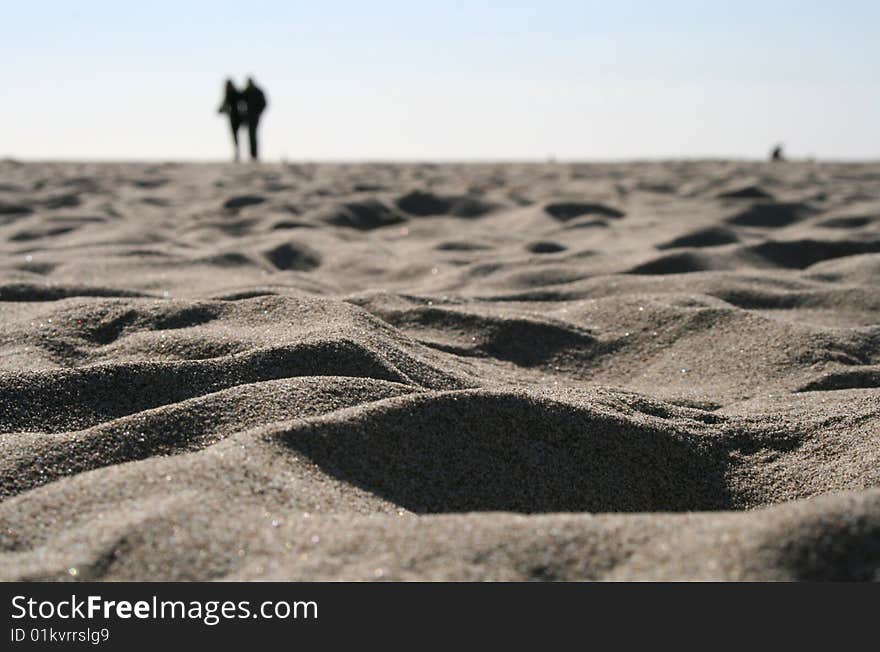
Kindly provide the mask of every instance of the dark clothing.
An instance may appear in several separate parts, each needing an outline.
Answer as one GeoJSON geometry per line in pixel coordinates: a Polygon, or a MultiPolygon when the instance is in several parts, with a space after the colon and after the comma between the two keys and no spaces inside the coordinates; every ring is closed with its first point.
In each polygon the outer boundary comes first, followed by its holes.
{"type": "Polygon", "coordinates": [[[258,147],[257,131],[261,115],[268,105],[264,93],[255,85],[250,83],[241,94],[244,103],[246,107],[246,121],[248,124],[248,129],[251,159],[256,160],[259,158],[258,147]]]}
{"type": "Polygon", "coordinates": [[[242,120],[242,111],[244,107],[243,100],[243,93],[239,91],[232,86],[228,86],[225,91],[225,94],[218,112],[228,114],[231,120],[234,120],[240,123],[242,120]]]}
{"type": "Polygon", "coordinates": [[[245,120],[244,111],[245,108],[242,93],[229,83],[226,88],[223,100],[218,110],[219,113],[226,113],[229,118],[234,148],[235,161],[239,159],[239,148],[238,133],[241,125],[245,120]]]}
{"type": "Polygon", "coordinates": [[[257,134],[257,121],[248,121],[248,131],[251,160],[258,160],[259,156],[257,134]]]}
{"type": "Polygon", "coordinates": [[[238,121],[231,116],[230,117],[230,127],[233,141],[234,145],[234,157],[236,161],[239,159],[239,141],[238,134],[241,124],[240,120],[238,121]]]}
{"type": "Polygon", "coordinates": [[[241,96],[247,108],[248,116],[255,116],[257,120],[267,106],[265,95],[256,85],[250,84],[242,91],[241,96]]]}

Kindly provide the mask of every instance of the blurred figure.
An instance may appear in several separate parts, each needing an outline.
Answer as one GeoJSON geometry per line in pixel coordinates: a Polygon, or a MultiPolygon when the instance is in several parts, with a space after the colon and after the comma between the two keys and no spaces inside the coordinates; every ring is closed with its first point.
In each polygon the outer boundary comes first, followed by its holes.
{"type": "Polygon", "coordinates": [[[247,85],[242,94],[247,113],[246,118],[248,129],[251,159],[255,161],[259,159],[257,132],[260,118],[267,105],[266,97],[262,90],[255,84],[253,78],[248,78],[247,85]]]}
{"type": "Polygon", "coordinates": [[[224,97],[217,113],[226,113],[229,118],[234,146],[234,160],[239,162],[239,150],[238,131],[244,119],[244,108],[243,95],[235,86],[231,79],[227,79],[225,84],[224,97]]]}
{"type": "Polygon", "coordinates": [[[784,161],[785,159],[783,152],[783,147],[780,143],[773,148],[771,155],[771,161],[784,161]]]}

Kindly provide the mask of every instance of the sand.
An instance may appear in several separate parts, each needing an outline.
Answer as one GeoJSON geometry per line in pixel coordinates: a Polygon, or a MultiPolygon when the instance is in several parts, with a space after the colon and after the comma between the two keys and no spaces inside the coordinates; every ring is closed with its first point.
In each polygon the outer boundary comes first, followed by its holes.
{"type": "Polygon", "coordinates": [[[283,165],[35,163],[0,162],[0,576],[14,580],[878,580],[880,571],[880,164],[760,163],[711,161],[617,164],[391,164],[283,165]]]}

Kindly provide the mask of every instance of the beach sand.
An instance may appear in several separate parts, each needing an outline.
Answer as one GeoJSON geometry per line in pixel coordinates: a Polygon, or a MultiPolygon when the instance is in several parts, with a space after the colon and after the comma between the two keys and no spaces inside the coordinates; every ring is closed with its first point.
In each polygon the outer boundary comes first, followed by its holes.
{"type": "Polygon", "coordinates": [[[174,164],[24,163],[6,160],[0,171],[0,580],[877,580],[880,572],[880,164],[768,163],[710,161],[616,164],[174,164]]]}

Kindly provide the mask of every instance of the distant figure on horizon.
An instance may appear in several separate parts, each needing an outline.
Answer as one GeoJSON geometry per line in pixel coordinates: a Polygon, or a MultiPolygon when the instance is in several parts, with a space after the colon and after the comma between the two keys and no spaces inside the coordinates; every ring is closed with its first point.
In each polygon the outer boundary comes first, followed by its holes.
{"type": "Polygon", "coordinates": [[[264,93],[254,82],[253,78],[248,77],[247,85],[242,94],[246,108],[246,121],[248,125],[248,129],[251,159],[255,161],[259,158],[258,148],[257,131],[260,118],[267,105],[267,101],[264,93]]]}
{"type": "Polygon", "coordinates": [[[244,116],[246,109],[242,93],[236,87],[231,79],[227,79],[225,83],[224,96],[217,113],[226,113],[229,118],[234,147],[234,160],[239,162],[239,147],[238,132],[241,125],[244,120],[244,116]]]}
{"type": "Polygon", "coordinates": [[[786,160],[783,153],[783,147],[780,143],[773,148],[771,155],[771,161],[777,162],[786,160]]]}

